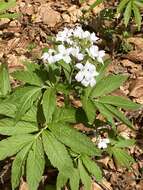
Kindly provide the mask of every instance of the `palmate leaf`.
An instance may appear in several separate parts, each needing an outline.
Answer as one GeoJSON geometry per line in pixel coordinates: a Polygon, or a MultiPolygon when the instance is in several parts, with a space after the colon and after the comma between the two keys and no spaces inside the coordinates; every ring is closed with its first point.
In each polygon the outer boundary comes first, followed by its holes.
{"type": "Polygon", "coordinates": [[[128,76],[118,75],[110,75],[104,78],[99,82],[95,86],[92,91],[90,95],[91,98],[93,98],[105,95],[109,93],[110,93],[118,88],[126,81],[127,77],[128,76]]]}
{"type": "Polygon", "coordinates": [[[77,130],[65,123],[53,123],[48,126],[49,128],[52,132],[57,138],[60,141],[69,147],[74,151],[78,153],[83,153],[89,155],[100,155],[100,150],[97,148],[96,147],[87,136],[77,131],[77,130]]]}
{"type": "Polygon", "coordinates": [[[51,132],[45,131],[42,134],[43,141],[44,147],[44,149],[51,163],[54,167],[58,168],[60,172],[64,172],[65,174],[66,175],[70,173],[73,169],[73,165],[72,160],[69,155],[69,154],[65,146],[56,139],[51,132]]]}
{"type": "Polygon", "coordinates": [[[51,122],[52,118],[52,116],[56,107],[56,98],[55,89],[53,88],[49,88],[44,92],[42,104],[43,108],[43,110],[47,123],[51,122]]]}
{"type": "Polygon", "coordinates": [[[135,21],[138,26],[138,30],[140,30],[141,26],[142,17],[140,11],[138,7],[134,2],[132,8],[135,19],[135,21]]]}
{"type": "Polygon", "coordinates": [[[34,136],[29,134],[26,134],[22,135],[16,135],[8,138],[1,141],[0,142],[0,160],[4,160],[6,158],[11,156],[15,154],[20,150],[27,144],[29,144],[34,138],[34,136]]]}
{"type": "Polygon", "coordinates": [[[26,177],[29,189],[31,190],[35,190],[38,189],[39,183],[41,181],[44,170],[45,164],[44,152],[43,145],[41,139],[39,139],[37,138],[33,144],[32,149],[29,151],[27,159],[26,173],[26,177]]]}
{"type": "Polygon", "coordinates": [[[78,169],[74,169],[71,173],[69,178],[69,182],[71,190],[79,190],[79,188],[80,178],[78,169]]]}
{"type": "Polygon", "coordinates": [[[57,123],[60,122],[61,122],[76,123],[77,119],[76,121],[76,109],[72,107],[69,107],[65,108],[67,107],[63,107],[61,108],[57,107],[54,112],[53,117],[53,121],[57,123]]]}
{"type": "Polygon", "coordinates": [[[113,114],[115,118],[116,118],[126,124],[129,128],[133,129],[133,125],[132,124],[128,119],[129,118],[125,117],[125,115],[113,106],[105,104],[104,105],[108,110],[109,112],[110,110],[111,114],[113,114]]]}
{"type": "Polygon", "coordinates": [[[134,163],[134,161],[133,157],[130,156],[126,151],[119,148],[113,147],[112,147],[111,151],[115,160],[117,163],[118,164],[121,166],[128,168],[130,167],[130,165],[134,163]]]}
{"type": "Polygon", "coordinates": [[[16,4],[16,0],[11,0],[7,2],[6,2],[3,0],[1,0],[0,3],[0,11],[4,11],[10,8],[15,6],[16,4]]]}
{"type": "Polygon", "coordinates": [[[128,99],[118,96],[104,96],[100,98],[99,99],[98,101],[104,104],[110,104],[124,109],[128,109],[135,110],[140,108],[141,107],[140,104],[135,103],[131,101],[128,99]]]}
{"type": "Polygon", "coordinates": [[[102,115],[111,123],[114,124],[114,120],[113,119],[114,115],[109,111],[111,110],[109,110],[104,106],[105,105],[97,101],[94,102],[94,103],[97,108],[102,115]]]}
{"type": "Polygon", "coordinates": [[[15,124],[15,123],[14,119],[6,118],[5,119],[1,119],[0,122],[0,134],[5,135],[11,136],[12,135],[17,135],[31,133],[38,131],[38,126],[37,128],[36,123],[32,123],[23,121],[20,121],[15,124]]]}
{"type": "Polygon", "coordinates": [[[89,173],[90,173],[96,177],[94,178],[98,181],[101,181],[102,177],[102,172],[98,165],[87,156],[85,155],[86,156],[82,156],[82,159],[83,163],[87,169],[89,173]]]}
{"type": "Polygon", "coordinates": [[[12,76],[16,79],[29,84],[37,86],[41,86],[43,85],[43,81],[42,80],[38,75],[37,73],[33,71],[34,72],[24,71],[14,71],[16,72],[12,73],[12,76]]]}
{"type": "Polygon", "coordinates": [[[15,188],[19,186],[21,175],[22,177],[22,171],[25,165],[25,161],[28,153],[33,143],[32,141],[31,143],[30,143],[21,150],[16,156],[12,164],[11,180],[12,186],[12,190],[13,190],[17,189],[15,188]]]}
{"type": "Polygon", "coordinates": [[[118,137],[118,140],[115,141],[111,139],[111,143],[115,146],[113,147],[124,148],[131,146],[133,146],[135,144],[135,140],[133,139],[125,139],[121,137],[118,137]]]}
{"type": "Polygon", "coordinates": [[[82,163],[79,159],[78,162],[78,167],[80,175],[81,180],[84,186],[84,189],[87,190],[91,190],[91,184],[92,180],[91,182],[91,177],[89,176],[82,163]]]}
{"type": "Polygon", "coordinates": [[[127,28],[127,26],[131,17],[132,9],[132,1],[129,1],[126,7],[124,14],[124,23],[127,28]]]}
{"type": "Polygon", "coordinates": [[[0,93],[2,96],[6,96],[11,90],[10,81],[9,76],[8,69],[6,64],[1,64],[0,67],[0,93]]]}
{"type": "Polygon", "coordinates": [[[119,13],[123,11],[124,8],[125,10],[126,4],[131,0],[121,0],[121,1],[117,8],[117,12],[119,13]]]}
{"type": "Polygon", "coordinates": [[[14,117],[15,115],[16,109],[16,105],[15,105],[12,103],[7,101],[6,103],[6,101],[2,101],[0,104],[0,115],[2,115],[10,117],[14,117]]]}
{"type": "Polygon", "coordinates": [[[94,122],[96,113],[96,109],[94,103],[91,101],[93,100],[87,99],[86,98],[84,95],[82,98],[82,105],[85,112],[87,116],[89,123],[92,124],[94,122]]]}
{"type": "Polygon", "coordinates": [[[64,187],[68,180],[68,176],[64,175],[64,173],[60,172],[59,173],[57,177],[56,186],[56,190],[60,190],[64,187]]]}
{"type": "Polygon", "coordinates": [[[28,89],[27,87],[27,92],[24,94],[23,95],[21,98],[21,100],[19,106],[18,106],[15,118],[15,121],[18,122],[22,117],[32,106],[35,100],[36,101],[40,96],[41,92],[41,88],[32,86],[31,85],[28,89]]]}

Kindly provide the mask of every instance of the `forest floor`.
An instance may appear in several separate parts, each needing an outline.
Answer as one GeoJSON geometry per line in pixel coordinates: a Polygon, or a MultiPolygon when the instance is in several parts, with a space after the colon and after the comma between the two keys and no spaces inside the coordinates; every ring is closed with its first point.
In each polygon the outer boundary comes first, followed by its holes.
{"type": "MultiPolygon", "coordinates": [[[[109,65],[108,72],[115,73],[126,73],[129,77],[128,81],[117,91],[114,94],[121,96],[128,97],[134,101],[143,104],[143,26],[140,32],[138,32],[134,23],[131,23],[128,29],[129,33],[123,28],[122,20],[115,18],[108,18],[112,16],[112,11],[110,11],[116,4],[114,0],[96,7],[89,13],[83,13],[83,10],[88,9],[90,4],[94,2],[94,0],[90,0],[80,5],[77,0],[23,0],[18,0],[16,7],[10,9],[10,12],[14,12],[22,14],[17,20],[3,19],[0,20],[0,58],[1,62],[7,62],[10,72],[23,66],[22,61],[29,59],[34,61],[41,58],[43,48],[48,47],[47,36],[56,34],[57,32],[65,27],[73,27],[80,22],[85,29],[95,32],[99,36],[100,40],[99,44],[101,48],[106,50],[106,56],[112,60],[112,63],[109,65]],[[109,15],[103,17],[100,13],[105,11],[105,7],[109,15]]],[[[132,132],[123,124],[118,123],[118,130],[121,135],[125,137],[131,136],[135,138],[137,142],[136,146],[130,148],[130,152],[136,161],[133,165],[131,170],[127,170],[117,167],[114,162],[107,156],[100,161],[104,171],[105,176],[101,184],[93,183],[93,190],[143,190],[143,110],[139,110],[133,112],[129,111],[125,112],[125,115],[132,120],[136,129],[136,132],[132,132]]],[[[0,190],[10,190],[10,170],[11,164],[7,160],[0,164],[0,190]]],[[[20,190],[28,190],[26,182],[21,183],[20,190]]],[[[49,174],[49,178],[52,182],[52,174],[49,174]]]]}

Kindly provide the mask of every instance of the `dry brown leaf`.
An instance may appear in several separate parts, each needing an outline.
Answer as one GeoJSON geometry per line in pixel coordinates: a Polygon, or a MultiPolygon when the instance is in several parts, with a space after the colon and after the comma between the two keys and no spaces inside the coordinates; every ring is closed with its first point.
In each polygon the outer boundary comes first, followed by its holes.
{"type": "Polygon", "coordinates": [[[29,190],[28,185],[27,183],[23,181],[20,186],[19,190],[29,190]]]}
{"type": "Polygon", "coordinates": [[[94,182],[92,185],[92,190],[103,190],[103,188],[100,188],[102,187],[98,184],[94,182]]]}
{"type": "Polygon", "coordinates": [[[132,38],[128,38],[127,41],[128,42],[134,44],[137,48],[138,49],[143,50],[143,38],[139,37],[130,37],[132,38]]]}
{"type": "Polygon", "coordinates": [[[109,182],[104,178],[103,178],[101,184],[104,186],[102,187],[106,187],[104,188],[108,190],[113,190],[113,189],[110,182],[109,182]]]}
{"type": "Polygon", "coordinates": [[[134,80],[130,86],[130,94],[129,95],[133,97],[138,98],[143,97],[143,78],[137,78],[139,79],[134,80]]]}
{"type": "Polygon", "coordinates": [[[38,11],[36,15],[35,14],[35,18],[34,22],[42,22],[50,27],[54,27],[55,25],[61,21],[61,17],[60,13],[59,13],[51,8],[50,3],[45,3],[47,4],[42,4],[38,9],[38,11]]]}
{"type": "Polygon", "coordinates": [[[126,56],[123,56],[131,61],[135,62],[139,62],[143,63],[143,51],[139,50],[132,50],[134,51],[130,51],[126,56]]]}

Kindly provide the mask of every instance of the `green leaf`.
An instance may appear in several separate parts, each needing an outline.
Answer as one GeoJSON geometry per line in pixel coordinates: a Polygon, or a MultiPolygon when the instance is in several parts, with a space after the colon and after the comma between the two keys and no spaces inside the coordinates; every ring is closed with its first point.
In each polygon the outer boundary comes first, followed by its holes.
{"type": "Polygon", "coordinates": [[[109,111],[111,110],[109,110],[104,106],[105,105],[99,102],[95,101],[94,103],[97,108],[102,115],[106,118],[107,118],[108,121],[113,124],[114,122],[113,118],[113,114],[109,111]]]}
{"type": "Polygon", "coordinates": [[[21,175],[22,177],[22,171],[24,167],[25,163],[25,160],[29,151],[29,150],[31,147],[32,143],[29,144],[22,149],[16,156],[12,164],[12,171],[11,176],[12,190],[13,190],[17,189],[15,188],[19,186],[21,175]]]}
{"type": "Polygon", "coordinates": [[[136,23],[138,27],[138,31],[140,31],[142,18],[141,14],[139,9],[135,3],[133,3],[133,5],[132,9],[134,14],[135,20],[136,23]]]}
{"type": "Polygon", "coordinates": [[[40,97],[41,89],[37,87],[36,87],[33,86],[29,87],[26,93],[22,95],[24,96],[21,97],[20,105],[18,106],[15,118],[16,118],[16,122],[18,122],[22,117],[32,106],[35,101],[40,97]]]}
{"type": "Polygon", "coordinates": [[[1,119],[0,122],[0,134],[5,135],[17,135],[31,133],[38,131],[38,126],[37,128],[36,123],[32,123],[23,121],[19,121],[15,126],[15,121],[13,119],[5,118],[6,119],[1,119]]]}
{"type": "Polygon", "coordinates": [[[104,64],[101,65],[99,71],[98,69],[99,74],[96,78],[96,83],[97,83],[104,78],[102,77],[105,77],[106,71],[108,67],[108,66],[111,62],[109,59],[107,60],[105,60],[104,64]]]}
{"type": "Polygon", "coordinates": [[[64,123],[53,123],[48,126],[49,128],[52,132],[59,140],[60,141],[69,147],[74,151],[78,153],[83,153],[89,155],[100,155],[100,152],[98,148],[96,148],[96,147],[87,136],[79,132],[75,129],[64,123]]]}
{"type": "Polygon", "coordinates": [[[11,156],[15,154],[20,150],[27,144],[29,143],[33,140],[34,136],[29,134],[26,134],[22,135],[16,135],[8,138],[1,141],[0,142],[0,160],[4,160],[6,158],[11,156]]]}
{"type": "Polygon", "coordinates": [[[104,104],[104,105],[115,117],[116,118],[126,124],[129,128],[133,129],[132,123],[124,116],[124,114],[114,107],[110,105],[104,104]]]}
{"type": "Polygon", "coordinates": [[[82,163],[79,159],[78,163],[78,167],[80,175],[81,180],[84,186],[84,189],[87,190],[91,190],[91,184],[92,186],[91,182],[92,182],[90,177],[86,171],[83,165],[82,164],[82,163]]]}
{"type": "Polygon", "coordinates": [[[33,123],[37,122],[37,108],[34,104],[26,113],[21,119],[25,121],[31,122],[35,122],[33,123]]]}
{"type": "Polygon", "coordinates": [[[124,139],[120,137],[119,139],[118,137],[118,141],[113,141],[113,142],[112,144],[112,139],[111,141],[112,145],[113,143],[115,147],[123,148],[127,147],[132,146],[135,144],[135,140],[133,139],[124,139]]]}
{"type": "Polygon", "coordinates": [[[68,176],[65,176],[62,172],[58,172],[60,173],[58,174],[56,184],[57,190],[61,190],[65,185],[68,179],[68,176]]]}
{"type": "Polygon", "coordinates": [[[0,67],[0,91],[2,96],[6,96],[11,90],[10,81],[9,76],[8,69],[6,64],[1,64],[0,67]]]}
{"type": "Polygon", "coordinates": [[[27,180],[29,189],[31,190],[35,190],[38,189],[39,183],[41,181],[44,170],[45,164],[44,151],[42,143],[40,139],[36,139],[36,140],[33,144],[32,149],[29,151],[27,160],[26,175],[27,180]]]}
{"type": "Polygon", "coordinates": [[[86,88],[84,91],[83,96],[81,96],[81,100],[83,109],[85,112],[89,122],[91,124],[94,122],[96,113],[96,109],[94,104],[90,98],[89,100],[89,96],[91,92],[92,88],[86,88]]]}
{"type": "Polygon", "coordinates": [[[43,98],[43,102],[42,102],[44,114],[46,119],[47,123],[51,122],[52,118],[52,116],[56,107],[56,94],[55,89],[51,88],[48,88],[44,93],[43,98]]]}
{"type": "Polygon", "coordinates": [[[117,12],[119,13],[123,11],[124,8],[125,10],[126,4],[131,0],[121,0],[121,1],[117,8],[117,12]]]}
{"type": "Polygon", "coordinates": [[[130,167],[130,165],[134,163],[134,161],[133,157],[130,156],[126,151],[119,148],[113,147],[111,150],[113,154],[113,156],[115,160],[117,163],[118,164],[121,166],[128,168],[130,167]]]}
{"type": "Polygon", "coordinates": [[[57,107],[54,112],[53,117],[53,122],[57,122],[55,123],[61,122],[76,123],[76,109],[72,107],[66,108],[67,107],[63,107],[61,108],[57,107]]]}
{"type": "Polygon", "coordinates": [[[82,159],[83,163],[87,169],[89,173],[90,173],[96,177],[94,178],[98,181],[101,181],[102,177],[102,172],[98,165],[87,156],[85,155],[86,156],[82,156],[82,159]]]}
{"type": "Polygon", "coordinates": [[[42,134],[43,142],[45,151],[50,161],[53,166],[59,169],[59,171],[64,171],[64,173],[68,173],[72,171],[73,167],[72,159],[71,159],[67,150],[65,146],[56,139],[51,132],[45,131],[42,134]]]}
{"type": "Polygon", "coordinates": [[[5,18],[12,19],[16,19],[20,17],[21,15],[22,14],[14,13],[3,13],[5,14],[0,14],[0,18],[5,18]]]}
{"type": "Polygon", "coordinates": [[[71,189],[72,190],[79,190],[79,186],[80,178],[78,169],[74,169],[73,172],[72,171],[69,179],[69,181],[71,189]]]}
{"type": "Polygon", "coordinates": [[[1,0],[0,3],[0,11],[4,11],[10,8],[15,6],[16,4],[16,0],[10,0],[6,2],[3,0],[1,0]]]}
{"type": "Polygon", "coordinates": [[[10,102],[6,102],[4,101],[0,103],[0,115],[2,115],[10,117],[14,117],[15,115],[16,110],[16,106],[12,103],[10,102]]]}
{"type": "Polygon", "coordinates": [[[124,23],[127,28],[127,26],[131,17],[132,7],[132,1],[129,1],[129,2],[126,7],[124,14],[124,23]]]}
{"type": "Polygon", "coordinates": [[[16,72],[12,73],[12,76],[16,79],[29,84],[37,86],[42,86],[43,84],[42,80],[35,71],[31,72],[27,71],[14,71],[16,72]]]}
{"type": "Polygon", "coordinates": [[[95,120],[96,110],[94,103],[93,104],[92,100],[88,99],[84,96],[83,95],[81,100],[83,108],[87,116],[88,120],[90,124],[93,124],[94,120],[95,120]]]}
{"type": "Polygon", "coordinates": [[[98,101],[104,104],[107,103],[105,104],[110,104],[124,109],[128,109],[135,110],[140,108],[141,107],[140,104],[135,103],[128,99],[118,96],[104,96],[100,98],[99,99],[98,101]]]}
{"type": "Polygon", "coordinates": [[[127,77],[128,76],[118,75],[112,75],[110,76],[110,75],[104,78],[99,82],[95,86],[92,91],[90,95],[91,98],[93,98],[105,95],[109,93],[110,93],[118,88],[126,81],[127,77]]]}

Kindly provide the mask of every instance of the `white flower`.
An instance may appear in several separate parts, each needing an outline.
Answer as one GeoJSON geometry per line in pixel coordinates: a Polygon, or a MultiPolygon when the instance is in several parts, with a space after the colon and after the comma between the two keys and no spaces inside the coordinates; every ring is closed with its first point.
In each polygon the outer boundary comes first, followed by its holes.
{"type": "Polygon", "coordinates": [[[64,28],[64,30],[59,32],[58,33],[56,36],[56,41],[65,42],[66,42],[72,45],[73,43],[73,42],[70,38],[73,34],[73,29],[64,28]]]}
{"type": "Polygon", "coordinates": [[[58,61],[62,59],[67,63],[70,63],[71,62],[70,51],[71,53],[71,48],[65,48],[65,46],[63,45],[59,45],[58,48],[58,52],[59,52],[56,56],[56,58],[58,61]]]}
{"type": "Polygon", "coordinates": [[[111,143],[109,142],[111,141],[107,138],[103,138],[101,139],[100,139],[98,144],[98,148],[102,149],[103,147],[103,149],[107,148],[107,144],[111,143]]]}
{"type": "Polygon", "coordinates": [[[82,28],[79,26],[78,26],[74,29],[73,34],[73,36],[76,37],[80,38],[81,40],[82,36],[83,32],[84,32],[82,28]]]}
{"type": "Polygon", "coordinates": [[[92,87],[96,84],[95,75],[96,77],[99,73],[96,71],[96,67],[92,64],[87,61],[85,65],[83,65],[80,63],[76,64],[76,66],[80,71],[76,74],[75,79],[86,87],[90,85],[92,87]]]}
{"type": "Polygon", "coordinates": [[[74,47],[76,48],[71,48],[71,54],[79,60],[81,60],[79,61],[83,60],[84,56],[81,52],[80,54],[80,50],[79,47],[74,47]]]}
{"type": "Polygon", "coordinates": [[[103,50],[101,50],[98,52],[97,61],[103,63],[103,58],[105,55],[105,51],[103,50]]]}
{"type": "Polygon", "coordinates": [[[41,58],[42,58],[45,63],[46,61],[50,64],[57,62],[56,61],[54,56],[53,53],[55,53],[55,50],[50,49],[49,51],[44,53],[41,58]]]}
{"type": "Polygon", "coordinates": [[[91,33],[90,37],[90,41],[94,43],[95,42],[99,39],[95,34],[94,32],[92,33],[91,33]]]}
{"type": "Polygon", "coordinates": [[[98,56],[99,51],[98,53],[99,49],[98,46],[94,45],[93,45],[88,49],[85,50],[88,52],[89,56],[93,58],[97,58],[98,56]]]}

